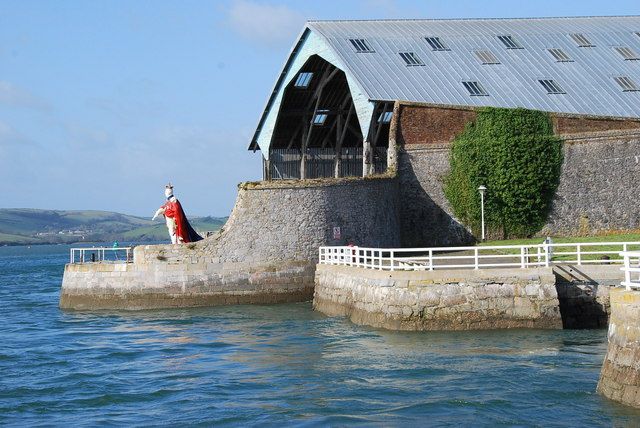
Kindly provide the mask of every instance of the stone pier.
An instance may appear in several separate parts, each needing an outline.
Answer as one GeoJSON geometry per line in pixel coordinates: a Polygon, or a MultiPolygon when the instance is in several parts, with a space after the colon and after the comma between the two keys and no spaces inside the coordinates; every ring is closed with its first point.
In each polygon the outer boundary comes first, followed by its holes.
{"type": "Polygon", "coordinates": [[[460,330],[516,328],[562,329],[562,322],[555,282],[555,276],[551,268],[460,270],[448,270],[409,272],[397,272],[381,271],[342,266],[318,265],[316,271],[314,302],[315,309],[328,315],[349,317],[354,323],[396,330],[460,330]]]}
{"type": "Polygon", "coordinates": [[[141,309],[253,303],[274,303],[311,300],[313,294],[315,265],[318,259],[318,248],[323,245],[344,245],[351,240],[369,246],[399,246],[397,179],[380,176],[366,179],[344,179],[298,180],[241,184],[232,214],[222,229],[214,235],[196,243],[181,245],[157,245],[139,246],[134,249],[133,263],[103,263],[69,264],[65,268],[60,298],[60,307],[66,309],[90,310],[97,309],[141,309]]]}
{"type": "Polygon", "coordinates": [[[621,288],[611,289],[610,295],[611,311],[608,336],[609,344],[597,389],[599,393],[613,400],[633,407],[640,408],[640,291],[627,291],[621,288]]]}

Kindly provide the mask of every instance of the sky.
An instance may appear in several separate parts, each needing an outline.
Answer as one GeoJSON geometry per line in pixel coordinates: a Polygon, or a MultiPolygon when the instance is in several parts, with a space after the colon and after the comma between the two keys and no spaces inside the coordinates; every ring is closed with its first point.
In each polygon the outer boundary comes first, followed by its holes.
{"type": "Polygon", "coordinates": [[[235,202],[238,182],[261,179],[261,155],[246,150],[269,94],[289,52],[306,20],[333,19],[526,17],[549,16],[640,15],[640,1],[599,0],[559,1],[384,0],[296,1],[241,0],[213,1],[111,0],[0,0],[0,178],[3,188],[0,208],[87,209],[114,211],[150,217],[164,200],[164,184],[171,182],[188,215],[228,216],[235,202]]]}

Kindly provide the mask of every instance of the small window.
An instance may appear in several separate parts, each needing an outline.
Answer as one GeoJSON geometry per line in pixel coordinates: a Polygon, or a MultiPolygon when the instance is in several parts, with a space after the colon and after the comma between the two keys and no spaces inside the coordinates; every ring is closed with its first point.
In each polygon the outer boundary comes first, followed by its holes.
{"type": "Polygon", "coordinates": [[[378,122],[379,123],[386,124],[390,123],[393,115],[393,111],[387,111],[379,115],[378,122]]]}
{"type": "Polygon", "coordinates": [[[307,88],[309,85],[313,76],[313,73],[309,72],[300,72],[294,84],[295,87],[300,88],[307,88]]]}
{"type": "Polygon", "coordinates": [[[313,120],[313,125],[318,126],[323,126],[328,118],[328,114],[329,110],[317,110],[313,120]]]}
{"type": "Polygon", "coordinates": [[[503,36],[498,36],[498,39],[504,44],[507,49],[523,49],[523,47],[515,40],[513,36],[509,35],[501,35],[503,36]]]}
{"type": "Polygon", "coordinates": [[[433,51],[448,51],[450,50],[442,41],[439,37],[426,37],[425,39],[427,42],[431,47],[433,51]]]}
{"type": "Polygon", "coordinates": [[[626,76],[617,76],[619,77],[614,77],[614,79],[622,89],[624,92],[639,91],[640,91],[640,89],[636,83],[630,78],[626,76]]]}
{"type": "Polygon", "coordinates": [[[482,64],[500,64],[500,61],[498,59],[491,51],[487,50],[476,50],[475,54],[482,64]]]}
{"type": "Polygon", "coordinates": [[[355,49],[357,54],[358,53],[374,53],[375,51],[371,48],[366,40],[367,39],[349,39],[349,40],[355,49]]]}
{"type": "Polygon", "coordinates": [[[635,32],[635,35],[639,37],[640,37],[640,32],[635,32]]]}
{"type": "Polygon", "coordinates": [[[548,94],[564,94],[566,93],[558,83],[553,80],[548,79],[544,79],[542,80],[538,80],[543,87],[544,87],[548,94]]]}
{"type": "Polygon", "coordinates": [[[571,38],[577,43],[578,47],[595,47],[584,34],[571,34],[571,38]]]}
{"type": "Polygon", "coordinates": [[[463,81],[462,83],[464,86],[468,91],[471,96],[488,96],[488,94],[478,81],[463,81]]]}
{"type": "Polygon", "coordinates": [[[624,59],[625,60],[640,60],[638,56],[631,48],[627,47],[616,47],[614,48],[624,59]]]}
{"type": "Polygon", "coordinates": [[[399,54],[406,64],[408,66],[423,66],[424,64],[420,58],[413,52],[400,52],[399,54]]]}
{"type": "Polygon", "coordinates": [[[553,57],[557,62],[573,62],[573,61],[562,49],[552,48],[553,49],[548,49],[548,51],[553,57]]]}

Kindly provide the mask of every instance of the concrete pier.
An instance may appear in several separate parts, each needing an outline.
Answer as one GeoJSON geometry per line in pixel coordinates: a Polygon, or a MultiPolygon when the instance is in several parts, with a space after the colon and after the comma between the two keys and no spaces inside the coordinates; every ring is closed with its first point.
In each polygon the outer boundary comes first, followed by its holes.
{"type": "Polygon", "coordinates": [[[640,408],[640,291],[627,291],[621,288],[611,289],[610,297],[611,309],[608,338],[609,342],[597,389],[599,393],[610,399],[632,407],[640,408]]]}

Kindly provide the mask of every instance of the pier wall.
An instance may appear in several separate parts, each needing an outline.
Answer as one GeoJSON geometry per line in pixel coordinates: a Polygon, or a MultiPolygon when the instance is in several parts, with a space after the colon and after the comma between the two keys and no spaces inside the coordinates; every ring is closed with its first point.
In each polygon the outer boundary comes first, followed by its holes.
{"type": "Polygon", "coordinates": [[[608,398],[633,407],[640,408],[640,291],[627,291],[621,288],[611,289],[611,314],[608,337],[609,343],[597,388],[598,392],[602,394],[608,398]]]}
{"type": "Polygon", "coordinates": [[[510,328],[529,328],[562,329],[562,323],[553,271],[549,268],[514,269],[451,270],[412,272],[388,272],[342,266],[318,265],[315,276],[314,309],[331,316],[348,316],[354,323],[396,330],[464,330],[510,328]]]}
{"type": "MultiPolygon", "coordinates": [[[[640,231],[640,207],[631,196],[640,186],[640,119],[603,118],[560,114],[551,114],[555,132],[564,140],[564,159],[559,186],[554,199],[548,222],[540,232],[540,236],[572,236],[640,231]]],[[[390,137],[390,144],[398,148],[398,176],[401,194],[400,221],[403,247],[462,245],[472,242],[474,238],[455,218],[443,190],[443,181],[449,170],[450,143],[464,130],[464,125],[475,118],[475,109],[470,107],[440,106],[400,102],[396,108],[397,122],[390,137]]]]}
{"type": "Polygon", "coordinates": [[[317,266],[315,278],[314,309],[331,316],[346,316],[356,323],[395,330],[463,330],[509,328],[606,328],[609,315],[609,287],[620,283],[622,276],[619,265],[562,266],[522,269],[512,268],[470,270],[396,271],[392,272],[344,266],[322,265],[317,266]]]}
{"type": "Polygon", "coordinates": [[[313,280],[319,245],[342,245],[352,242],[365,246],[399,246],[397,181],[393,178],[378,177],[371,179],[308,180],[304,181],[247,183],[240,186],[237,201],[229,219],[220,232],[199,242],[182,245],[159,245],[139,246],[134,249],[134,262],[130,264],[96,263],[66,265],[64,274],[59,306],[70,309],[134,309],[245,303],[270,303],[311,300],[313,293],[313,280]]]}

